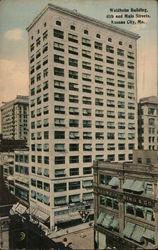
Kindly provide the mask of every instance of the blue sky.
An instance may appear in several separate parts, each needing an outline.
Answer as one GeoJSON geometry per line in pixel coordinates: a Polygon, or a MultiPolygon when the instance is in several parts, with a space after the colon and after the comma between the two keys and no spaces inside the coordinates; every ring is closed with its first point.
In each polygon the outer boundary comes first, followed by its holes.
{"type": "Polygon", "coordinates": [[[22,94],[27,95],[29,82],[28,73],[28,59],[27,36],[26,28],[36,16],[49,2],[59,6],[65,7],[72,10],[75,9],[79,12],[88,16],[90,16],[109,23],[111,21],[105,16],[110,13],[109,9],[112,7],[117,8],[147,8],[149,14],[152,18],[145,18],[145,24],[132,25],[115,25],[121,28],[129,30],[138,33],[141,37],[138,41],[138,99],[150,95],[157,95],[157,72],[158,64],[157,60],[158,54],[158,2],[155,0],[59,0],[1,0],[0,3],[0,76],[0,106],[2,101],[8,101],[15,98],[16,94],[22,94]]]}

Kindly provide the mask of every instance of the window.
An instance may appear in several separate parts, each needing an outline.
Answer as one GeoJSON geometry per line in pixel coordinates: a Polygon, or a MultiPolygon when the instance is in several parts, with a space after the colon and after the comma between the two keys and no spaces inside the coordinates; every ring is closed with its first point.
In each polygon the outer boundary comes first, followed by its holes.
{"type": "Polygon", "coordinates": [[[57,19],[56,24],[56,25],[61,26],[61,21],[58,21],[57,19]]]}
{"type": "Polygon", "coordinates": [[[95,127],[98,128],[104,128],[104,122],[102,121],[96,121],[95,123],[95,127]]]}
{"type": "Polygon", "coordinates": [[[128,103],[128,109],[133,109],[134,111],[135,107],[135,103],[128,103]]]}
{"type": "Polygon", "coordinates": [[[97,42],[95,41],[94,45],[95,49],[102,50],[102,43],[97,42]]]}
{"type": "Polygon", "coordinates": [[[95,116],[98,117],[103,117],[104,115],[104,111],[102,110],[95,110],[95,116]]]}
{"type": "Polygon", "coordinates": [[[110,64],[114,64],[114,58],[112,57],[107,56],[106,58],[106,62],[110,64]]]}
{"type": "Polygon", "coordinates": [[[107,128],[114,129],[115,127],[115,123],[110,121],[108,121],[107,124],[107,128]]]}
{"type": "Polygon", "coordinates": [[[59,169],[55,170],[55,177],[59,177],[57,178],[62,177],[63,177],[67,174],[65,174],[65,169],[59,169]]]}
{"type": "Polygon", "coordinates": [[[125,106],[125,103],[120,101],[118,101],[118,108],[123,108],[124,110],[125,106]]]}
{"type": "Polygon", "coordinates": [[[113,111],[107,111],[107,117],[110,118],[115,118],[115,112],[113,111]]]}
{"type": "Polygon", "coordinates": [[[66,183],[57,183],[59,184],[54,184],[54,192],[63,192],[67,190],[67,186],[66,183]]]}
{"type": "Polygon", "coordinates": [[[79,174],[79,168],[71,168],[70,171],[70,176],[80,175],[79,174]]]}
{"type": "Polygon", "coordinates": [[[123,88],[125,87],[125,82],[120,80],[118,80],[118,87],[123,88]]]}
{"type": "Polygon", "coordinates": [[[82,99],[83,104],[87,104],[90,105],[91,103],[91,97],[89,97],[83,96],[82,99]]]}
{"type": "Polygon", "coordinates": [[[103,72],[103,66],[101,65],[95,64],[95,71],[99,72],[103,72]]]}
{"type": "Polygon", "coordinates": [[[86,128],[90,128],[92,124],[91,121],[92,120],[83,120],[83,127],[86,128]]]}
{"type": "Polygon", "coordinates": [[[114,47],[109,45],[106,45],[106,52],[113,53],[114,53],[114,47]]]}
{"type": "Polygon", "coordinates": [[[134,79],[134,73],[130,72],[128,72],[128,79],[134,79]]]}
{"type": "Polygon", "coordinates": [[[54,120],[55,126],[57,126],[64,127],[65,125],[65,119],[59,118],[55,118],[54,120]]]}
{"type": "Polygon", "coordinates": [[[78,48],[70,46],[68,48],[68,52],[71,54],[78,55],[78,48]]]}
{"type": "Polygon", "coordinates": [[[83,61],[82,64],[82,68],[85,69],[89,69],[90,71],[91,67],[91,63],[89,62],[83,61]]]}
{"type": "Polygon", "coordinates": [[[109,154],[111,155],[107,155],[107,159],[110,161],[115,161],[115,155],[113,154],[109,154]]]}
{"type": "Polygon", "coordinates": [[[96,151],[103,151],[104,149],[104,144],[96,144],[96,151]]]}
{"type": "Polygon", "coordinates": [[[118,156],[118,160],[121,161],[125,160],[125,154],[119,154],[118,156]]]}
{"type": "Polygon", "coordinates": [[[95,137],[95,138],[101,140],[99,139],[104,139],[104,133],[102,132],[96,132],[95,137]]]}
{"type": "Polygon", "coordinates": [[[95,76],[95,82],[101,84],[103,84],[103,77],[101,76],[95,76]]]}
{"type": "Polygon", "coordinates": [[[90,40],[85,38],[82,38],[82,45],[84,45],[90,47],[91,47],[90,40]]]}
{"type": "Polygon", "coordinates": [[[113,100],[107,100],[107,107],[115,107],[115,101],[113,100]]]}
{"type": "Polygon", "coordinates": [[[65,139],[65,132],[63,131],[55,131],[54,134],[54,138],[57,139],[65,139]]]}
{"type": "Polygon", "coordinates": [[[153,118],[149,118],[148,123],[149,125],[154,126],[155,124],[155,119],[153,118]]]}
{"type": "Polygon", "coordinates": [[[55,197],[54,200],[54,205],[57,206],[61,206],[67,204],[67,200],[66,196],[62,196],[60,197],[55,197]]]}
{"type": "Polygon", "coordinates": [[[71,25],[70,28],[71,30],[75,30],[75,26],[73,25],[71,25]]]}
{"type": "Polygon", "coordinates": [[[91,86],[85,85],[82,86],[82,91],[87,93],[91,93],[91,86]]]}
{"type": "Polygon", "coordinates": [[[44,131],[44,139],[49,139],[49,132],[48,131],[44,131]]]}
{"type": "Polygon", "coordinates": [[[78,79],[78,72],[70,70],[69,71],[69,78],[78,79]]]}
{"type": "Polygon", "coordinates": [[[82,114],[85,116],[91,116],[91,109],[89,109],[83,108],[82,110],[82,114]]]}
{"type": "Polygon", "coordinates": [[[99,61],[103,61],[103,55],[101,54],[95,53],[95,57],[94,55],[95,60],[99,61]]]}
{"type": "Polygon", "coordinates": [[[79,163],[79,156],[70,156],[69,159],[69,163],[79,163]]]}
{"type": "Polygon", "coordinates": [[[114,81],[115,80],[111,78],[107,78],[107,85],[112,86],[116,85],[115,84],[114,81]]]}
{"type": "Polygon", "coordinates": [[[72,66],[77,67],[78,65],[78,60],[71,58],[69,58],[69,65],[72,66]]]}
{"type": "Polygon", "coordinates": [[[83,144],[83,150],[86,151],[92,151],[92,144],[83,144]]]}
{"type": "Polygon", "coordinates": [[[128,113],[128,119],[134,119],[135,118],[135,114],[133,113],[128,113]]]}
{"type": "Polygon", "coordinates": [[[43,109],[43,113],[44,115],[49,113],[48,106],[45,106],[43,109]]]}
{"type": "Polygon", "coordinates": [[[56,80],[54,80],[54,87],[60,89],[65,89],[65,86],[64,81],[56,80]]]}
{"type": "Polygon", "coordinates": [[[107,149],[110,150],[115,150],[115,144],[111,143],[109,144],[107,144],[107,149]]]}
{"type": "Polygon", "coordinates": [[[91,52],[83,49],[82,52],[82,56],[87,58],[91,58],[91,52]]]}
{"type": "Polygon", "coordinates": [[[73,190],[80,189],[80,181],[75,181],[77,182],[70,182],[69,185],[69,190],[73,190]]]}
{"type": "Polygon", "coordinates": [[[69,151],[79,151],[79,144],[69,144],[69,151]]]}
{"type": "Polygon", "coordinates": [[[83,173],[84,175],[91,174],[92,174],[92,168],[90,167],[84,167],[83,169],[83,173]]]}
{"type": "Polygon", "coordinates": [[[101,35],[97,33],[96,36],[98,39],[99,37],[100,39],[101,35]]]}
{"type": "Polygon", "coordinates": [[[124,50],[123,50],[119,48],[117,50],[117,55],[122,56],[124,56],[124,50]]]}
{"type": "Polygon", "coordinates": [[[118,68],[117,73],[117,75],[121,77],[125,77],[125,71],[123,70],[119,70],[118,68]]]}
{"type": "Polygon", "coordinates": [[[74,140],[79,139],[79,132],[73,131],[75,132],[70,132],[69,135],[69,139],[76,139],[74,140]]]}
{"type": "Polygon", "coordinates": [[[54,93],[54,100],[57,101],[64,102],[65,98],[64,94],[60,93],[54,93]]]}
{"type": "Polygon", "coordinates": [[[56,165],[61,164],[65,164],[65,156],[61,156],[59,157],[55,157],[55,163],[56,165]]]}
{"type": "Polygon", "coordinates": [[[65,107],[63,106],[54,106],[54,112],[58,114],[65,114],[65,107]]]}
{"type": "Polygon", "coordinates": [[[110,96],[115,96],[115,93],[113,89],[107,89],[107,95],[110,96]]]}
{"type": "Polygon", "coordinates": [[[78,36],[77,35],[71,34],[69,32],[68,36],[68,40],[75,43],[78,43],[78,36]]]}
{"type": "Polygon", "coordinates": [[[134,83],[128,82],[128,89],[134,89],[134,83]]]}
{"type": "Polygon", "coordinates": [[[74,95],[69,95],[69,102],[74,103],[78,103],[78,96],[74,95]]]}
{"type": "Polygon", "coordinates": [[[84,30],[84,34],[88,35],[88,30],[84,30]]]}
{"type": "Polygon", "coordinates": [[[125,112],[118,112],[118,118],[120,118],[125,119],[125,112]]]}
{"type": "Polygon", "coordinates": [[[59,55],[56,55],[55,53],[54,58],[54,62],[62,64],[64,64],[64,57],[59,55]]]}
{"type": "Polygon", "coordinates": [[[125,140],[125,133],[118,133],[118,139],[120,139],[125,140]]]}
{"type": "Polygon", "coordinates": [[[90,132],[83,132],[83,139],[92,139],[92,133],[90,132]]]}
{"type": "Polygon", "coordinates": [[[54,75],[60,76],[64,76],[64,69],[60,68],[54,67],[54,75]]]}
{"type": "Polygon", "coordinates": [[[115,139],[115,133],[108,132],[107,135],[107,139],[115,139]]]}
{"type": "Polygon", "coordinates": [[[87,81],[91,81],[91,75],[86,73],[82,73],[82,80],[87,81]]]}
{"type": "Polygon", "coordinates": [[[125,129],[125,122],[118,122],[118,128],[121,129],[125,129]]]}
{"type": "Polygon", "coordinates": [[[131,59],[134,59],[134,52],[132,52],[128,51],[127,53],[127,57],[131,59]]]}
{"type": "Polygon", "coordinates": [[[61,38],[59,39],[64,39],[64,32],[60,30],[54,29],[54,37],[61,38]]]}
{"type": "Polygon", "coordinates": [[[119,143],[118,145],[118,149],[121,150],[125,150],[125,144],[119,143]]]}
{"type": "Polygon", "coordinates": [[[79,109],[75,107],[69,107],[69,114],[74,115],[79,115],[79,109]]]}
{"type": "Polygon", "coordinates": [[[78,127],[79,125],[79,121],[74,119],[70,119],[69,122],[69,126],[72,127],[78,127]]]}
{"type": "Polygon", "coordinates": [[[128,62],[128,68],[130,69],[134,69],[134,63],[132,62],[128,62]]]}
{"type": "Polygon", "coordinates": [[[79,84],[75,83],[70,82],[69,85],[69,90],[78,91],[79,89],[78,90],[78,85],[79,84]]]}
{"type": "Polygon", "coordinates": [[[112,75],[114,75],[115,71],[114,73],[114,68],[107,67],[106,69],[106,73],[112,75]]]}
{"type": "Polygon", "coordinates": [[[48,31],[45,31],[43,34],[43,41],[45,41],[47,39],[48,35],[48,31]]]}
{"type": "Polygon", "coordinates": [[[64,152],[65,150],[65,144],[60,144],[62,143],[58,144],[60,143],[54,145],[55,152],[64,152]]]}
{"type": "Polygon", "coordinates": [[[95,105],[99,106],[103,106],[103,99],[95,98],[95,105]]]}
{"type": "Polygon", "coordinates": [[[103,95],[103,88],[95,87],[95,94],[102,95],[103,95]]]}
{"type": "Polygon", "coordinates": [[[63,51],[64,53],[64,44],[58,43],[59,42],[54,42],[54,49],[59,51],[63,51]]]}
{"type": "Polygon", "coordinates": [[[45,44],[43,47],[43,53],[47,52],[48,50],[48,44],[45,44]]]}

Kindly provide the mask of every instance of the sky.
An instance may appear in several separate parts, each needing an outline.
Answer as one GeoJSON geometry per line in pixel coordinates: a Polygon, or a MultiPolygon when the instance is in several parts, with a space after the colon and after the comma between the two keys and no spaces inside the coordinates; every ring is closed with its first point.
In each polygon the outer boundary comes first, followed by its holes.
{"type": "MultiPolygon", "coordinates": [[[[0,0],[0,107],[2,102],[6,102],[14,99],[18,95],[28,95],[29,85],[28,60],[28,35],[26,29],[32,21],[45,6],[50,3],[67,8],[71,10],[75,9],[80,13],[111,24],[111,20],[116,21],[118,20],[127,21],[124,17],[120,19],[116,18],[116,15],[120,12],[110,12],[110,8],[121,9],[127,8],[131,10],[131,8],[135,9],[137,8],[148,9],[145,11],[131,12],[135,15],[137,14],[144,15],[144,17],[138,18],[135,17],[129,20],[133,21],[137,24],[115,24],[115,26],[137,33],[141,36],[138,40],[138,75],[137,79],[138,91],[138,99],[144,97],[152,95],[157,95],[158,71],[158,5],[158,1],[154,0],[59,0],[0,0]],[[107,17],[108,14],[112,14],[115,16],[112,19],[107,17]],[[137,23],[138,19],[143,23],[137,23]],[[145,15],[151,16],[147,18],[145,15]]],[[[130,12],[126,14],[132,14],[130,12]]]]}

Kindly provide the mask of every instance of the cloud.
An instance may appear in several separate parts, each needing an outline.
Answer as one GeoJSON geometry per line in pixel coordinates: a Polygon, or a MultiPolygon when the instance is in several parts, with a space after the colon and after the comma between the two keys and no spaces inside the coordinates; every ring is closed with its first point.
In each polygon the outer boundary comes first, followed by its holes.
{"type": "Polygon", "coordinates": [[[28,95],[29,78],[28,67],[27,63],[26,62],[2,59],[0,59],[0,76],[1,74],[0,81],[0,106],[2,101],[8,101],[13,100],[16,96],[17,95],[28,95]]]}
{"type": "Polygon", "coordinates": [[[21,29],[16,28],[16,29],[9,30],[4,34],[6,35],[4,35],[6,39],[13,41],[18,41],[23,39],[23,30],[21,29]]]}

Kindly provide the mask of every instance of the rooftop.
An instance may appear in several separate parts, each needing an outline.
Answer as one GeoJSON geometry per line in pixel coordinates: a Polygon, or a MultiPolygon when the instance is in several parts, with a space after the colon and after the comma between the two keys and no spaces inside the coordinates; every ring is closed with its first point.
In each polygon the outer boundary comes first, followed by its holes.
{"type": "Polygon", "coordinates": [[[7,108],[12,105],[14,105],[18,103],[24,103],[29,104],[29,96],[26,96],[18,95],[17,94],[16,99],[6,102],[4,102],[2,106],[0,108],[1,112],[2,111],[6,108],[7,108]]]}
{"type": "Polygon", "coordinates": [[[158,96],[148,96],[150,97],[141,98],[139,102],[141,104],[149,104],[147,103],[154,104],[158,104],[158,96]]]}
{"type": "Polygon", "coordinates": [[[66,8],[60,7],[49,3],[37,16],[27,28],[27,31],[29,31],[37,22],[45,12],[49,9],[59,12],[63,14],[71,16],[77,19],[83,20],[87,22],[91,23],[100,27],[109,29],[109,30],[120,33],[120,34],[128,36],[132,38],[137,39],[141,37],[138,34],[122,29],[112,25],[108,24],[104,22],[91,17],[89,17],[80,13],[76,10],[70,10],[66,8]]]}

